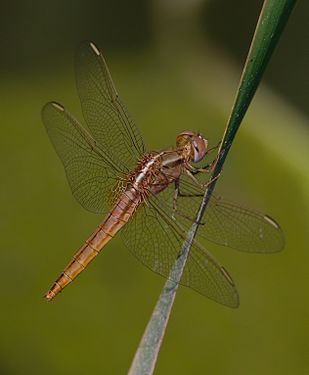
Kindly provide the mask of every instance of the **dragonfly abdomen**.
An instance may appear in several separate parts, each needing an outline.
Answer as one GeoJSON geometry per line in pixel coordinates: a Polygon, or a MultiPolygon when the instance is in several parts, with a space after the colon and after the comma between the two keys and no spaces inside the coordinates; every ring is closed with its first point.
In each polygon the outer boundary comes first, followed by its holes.
{"type": "Polygon", "coordinates": [[[127,222],[134,213],[136,209],[142,200],[141,194],[137,190],[132,187],[121,194],[113,208],[103,221],[86,241],[80,249],[76,252],[71,261],[60,275],[46,294],[45,297],[50,301],[81,273],[87,266],[90,262],[127,222]]]}

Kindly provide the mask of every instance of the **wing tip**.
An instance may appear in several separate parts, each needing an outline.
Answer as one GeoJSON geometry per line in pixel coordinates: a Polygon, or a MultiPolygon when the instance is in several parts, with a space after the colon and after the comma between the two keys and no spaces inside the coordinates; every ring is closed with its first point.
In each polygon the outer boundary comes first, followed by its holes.
{"type": "Polygon", "coordinates": [[[53,102],[48,103],[55,108],[61,111],[62,112],[66,111],[65,110],[65,109],[62,105],[58,103],[53,101],[53,102]]]}
{"type": "Polygon", "coordinates": [[[230,300],[226,305],[229,307],[234,308],[238,308],[240,304],[239,294],[238,294],[236,286],[231,276],[226,269],[222,266],[221,267],[221,271],[224,275],[226,279],[234,291],[234,297],[232,303],[230,300]]]}
{"type": "Polygon", "coordinates": [[[51,107],[52,107],[62,112],[66,111],[65,110],[65,109],[62,105],[57,102],[53,101],[49,101],[51,102],[48,102],[43,106],[42,111],[43,112],[47,109],[51,107]]]}
{"type": "Polygon", "coordinates": [[[265,214],[264,213],[264,217],[263,217],[265,221],[266,221],[271,225],[277,229],[280,229],[280,227],[278,223],[272,218],[269,215],[265,214]]]}
{"type": "Polygon", "coordinates": [[[284,233],[281,227],[280,226],[273,218],[266,214],[264,214],[263,219],[269,224],[276,230],[277,236],[277,246],[272,249],[274,250],[270,252],[273,253],[278,252],[283,250],[285,246],[285,242],[284,233]]]}
{"type": "Polygon", "coordinates": [[[222,303],[225,305],[230,308],[236,309],[239,308],[240,304],[240,298],[237,290],[235,284],[233,285],[234,289],[234,296],[233,301],[229,301],[228,303],[222,303]]]}
{"type": "Polygon", "coordinates": [[[226,305],[229,307],[235,309],[239,308],[240,304],[239,296],[237,294],[237,298],[233,304],[226,305]]]}
{"type": "Polygon", "coordinates": [[[221,270],[224,275],[230,284],[231,286],[235,287],[235,284],[232,278],[226,269],[222,266],[221,265],[221,270]]]}
{"type": "Polygon", "coordinates": [[[88,42],[90,47],[97,56],[101,56],[99,55],[101,54],[98,48],[94,43],[95,42],[90,41],[88,42]]]}

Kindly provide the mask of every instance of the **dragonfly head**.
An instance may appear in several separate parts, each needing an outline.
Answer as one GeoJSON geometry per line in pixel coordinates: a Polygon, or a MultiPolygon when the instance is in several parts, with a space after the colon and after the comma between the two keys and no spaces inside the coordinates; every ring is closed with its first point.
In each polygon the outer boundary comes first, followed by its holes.
{"type": "Polygon", "coordinates": [[[205,156],[207,149],[208,146],[208,142],[201,134],[186,130],[187,131],[184,131],[178,135],[176,140],[176,144],[178,148],[183,148],[188,150],[189,158],[190,161],[192,161],[196,163],[200,161],[205,156]]]}

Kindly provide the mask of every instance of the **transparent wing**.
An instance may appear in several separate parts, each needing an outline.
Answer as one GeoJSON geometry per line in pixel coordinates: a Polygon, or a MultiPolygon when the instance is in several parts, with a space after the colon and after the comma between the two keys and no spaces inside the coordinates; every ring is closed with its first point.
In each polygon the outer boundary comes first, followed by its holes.
{"type": "Polygon", "coordinates": [[[83,114],[90,131],[98,143],[118,165],[121,165],[129,170],[135,166],[137,160],[145,151],[143,140],[138,129],[129,115],[125,105],[121,102],[104,59],[97,47],[91,42],[84,42],[80,46],[76,54],[76,82],[82,108],[83,114]]]}
{"type": "MultiPolygon", "coordinates": [[[[284,246],[284,238],[283,233],[279,225],[269,216],[240,206],[234,203],[212,196],[209,203],[202,220],[202,224],[199,228],[198,234],[210,241],[242,251],[251,252],[269,253],[280,251],[284,246]]],[[[174,217],[186,227],[194,220],[196,213],[201,202],[201,198],[204,194],[203,190],[191,182],[188,177],[182,176],[180,182],[180,191],[182,195],[177,198],[177,209],[174,217]]],[[[165,201],[171,208],[173,204],[173,195],[171,191],[163,192],[165,201]]]]}
{"type": "Polygon", "coordinates": [[[42,110],[42,118],[50,139],[54,147],[64,166],[66,173],[73,195],[83,207],[93,212],[100,213],[106,211],[110,205],[112,191],[114,190],[117,182],[116,177],[121,174],[121,169],[97,144],[90,134],[60,105],[56,103],[47,103],[42,110]]]}
{"type": "MultiPolygon", "coordinates": [[[[122,237],[126,245],[136,258],[153,271],[168,278],[172,278],[170,272],[179,253],[186,234],[185,230],[171,218],[171,213],[159,196],[151,198],[147,205],[143,205],[139,209],[122,230],[122,237]]],[[[232,280],[223,267],[202,247],[197,242],[193,242],[180,283],[193,289],[205,296],[229,307],[237,307],[239,303],[238,293],[232,280]]]]}

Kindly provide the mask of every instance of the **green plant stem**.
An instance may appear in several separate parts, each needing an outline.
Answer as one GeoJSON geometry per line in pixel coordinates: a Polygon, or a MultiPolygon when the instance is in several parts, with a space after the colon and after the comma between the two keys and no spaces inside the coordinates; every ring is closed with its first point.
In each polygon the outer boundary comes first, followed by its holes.
{"type": "Polygon", "coordinates": [[[175,281],[167,280],[164,286],[137,350],[128,374],[131,375],[149,375],[153,373],[160,348],[162,342],[178,287],[176,281],[180,281],[185,264],[190,251],[190,247],[198,229],[199,223],[204,213],[213,190],[235,136],[255,93],[273,51],[278,41],[291,12],[295,4],[296,0],[265,0],[263,5],[240,81],[235,100],[218,154],[218,159],[210,180],[211,182],[206,191],[196,216],[196,220],[189,230],[187,238],[182,247],[178,257],[171,271],[171,278],[175,281]]]}

